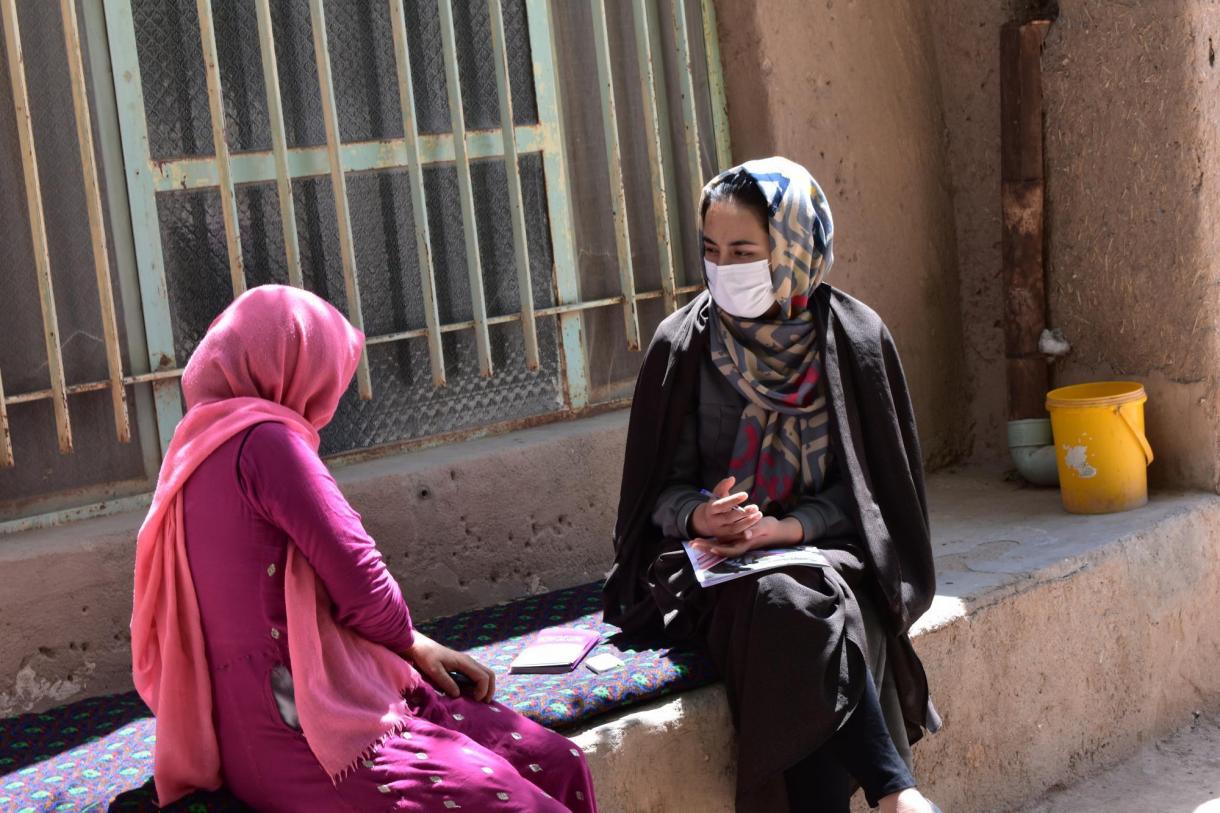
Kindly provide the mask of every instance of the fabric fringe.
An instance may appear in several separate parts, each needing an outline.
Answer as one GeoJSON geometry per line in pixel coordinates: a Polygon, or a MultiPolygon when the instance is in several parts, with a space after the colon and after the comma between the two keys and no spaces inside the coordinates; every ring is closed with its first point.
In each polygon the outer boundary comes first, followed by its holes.
{"type": "Polygon", "coordinates": [[[406,727],[409,718],[404,716],[397,721],[394,725],[373,742],[338,773],[330,777],[332,784],[336,786],[360,767],[360,763],[374,756],[377,750],[391,738],[400,735],[406,727]]]}
{"type": "Polygon", "coordinates": [[[337,785],[360,767],[362,762],[373,757],[378,749],[386,743],[390,738],[400,735],[405,729],[412,716],[406,706],[405,694],[412,687],[406,687],[400,690],[403,697],[403,711],[399,713],[398,718],[393,725],[371,743],[355,757],[352,761],[336,774],[330,776],[333,785],[337,785]]]}

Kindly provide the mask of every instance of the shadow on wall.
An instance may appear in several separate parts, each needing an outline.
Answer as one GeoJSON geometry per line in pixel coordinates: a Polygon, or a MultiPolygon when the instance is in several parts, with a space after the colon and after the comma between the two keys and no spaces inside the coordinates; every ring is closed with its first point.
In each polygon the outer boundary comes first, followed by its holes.
{"type": "Polygon", "coordinates": [[[832,281],[876,306],[893,328],[907,365],[930,465],[969,455],[998,463],[1003,457],[1005,403],[1000,275],[998,43],[1003,22],[1056,16],[1043,51],[1046,157],[1049,324],[1063,328],[1074,353],[1054,371],[1053,385],[1119,378],[1141,379],[1149,392],[1149,435],[1159,457],[1151,472],[1156,485],[1220,490],[1220,410],[1215,403],[1220,356],[1214,300],[1220,250],[1220,191],[1214,187],[1220,144],[1220,78],[1213,53],[1220,38],[1220,5],[1202,0],[1115,3],[1110,0],[940,0],[934,12],[908,0],[884,4],[825,2],[716,0],[735,158],[781,152],[808,165],[823,182],[835,212],[841,246],[832,281]]]}
{"type": "Polygon", "coordinates": [[[1063,327],[1075,350],[1056,375],[1056,385],[1111,378],[1140,378],[1149,392],[1148,435],[1159,456],[1150,473],[1160,485],[1220,489],[1220,422],[1215,397],[1220,351],[1216,331],[1215,289],[1220,277],[1214,258],[1220,250],[1220,238],[1215,229],[1220,192],[1213,181],[1220,136],[1215,127],[1220,76],[1214,67],[1209,35],[1220,28],[1220,7],[1200,0],[1165,0],[1155,3],[1118,4],[1096,0],[1062,0],[1059,18],[1047,37],[1043,57],[1048,205],[1048,291],[1052,324],[1063,327]]]}
{"type": "Polygon", "coordinates": [[[895,336],[910,383],[927,462],[933,469],[968,455],[972,441],[964,369],[959,275],[944,114],[935,51],[930,46],[938,24],[927,3],[907,0],[879,3],[789,0],[755,3],[748,0],[716,0],[734,158],[739,160],[779,153],[807,166],[825,190],[834,214],[836,229],[836,262],[828,281],[867,302],[881,314],[895,336]]]}

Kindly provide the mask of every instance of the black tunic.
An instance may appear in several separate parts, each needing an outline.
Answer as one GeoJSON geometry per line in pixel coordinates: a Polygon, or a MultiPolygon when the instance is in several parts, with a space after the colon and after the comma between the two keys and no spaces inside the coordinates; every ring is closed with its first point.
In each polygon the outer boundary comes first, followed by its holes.
{"type": "MultiPolygon", "coordinates": [[[[707,500],[694,483],[714,484],[726,476],[740,425],[742,412],[748,402],[728,381],[711,360],[710,355],[705,355],[700,366],[696,396],[689,404],[668,478],[654,509],[653,520],[666,538],[688,538],[689,519],[695,508],[707,500]]],[[[824,538],[855,533],[849,517],[853,510],[850,488],[840,475],[837,462],[832,456],[821,490],[816,494],[798,494],[794,503],[784,514],[797,519],[803,527],[805,544],[824,538]]]]}
{"type": "Polygon", "coordinates": [[[889,333],[873,310],[824,284],[814,296],[823,328],[825,377],[831,408],[834,466],[822,493],[803,496],[790,511],[832,562],[833,568],[790,568],[704,590],[697,585],[681,547],[687,516],[697,502],[695,482],[712,486],[726,471],[719,449],[730,444],[741,410],[741,398],[708,375],[708,297],[705,293],[661,324],[646,355],[632,408],[615,542],[617,559],[605,586],[606,618],[631,633],[664,627],[668,634],[702,640],[722,671],[739,733],[738,810],[786,810],[782,773],[824,743],[855,707],[870,654],[861,604],[875,606],[885,645],[872,644],[871,665],[885,664],[877,682],[886,683],[906,723],[906,739],[913,743],[925,725],[938,725],[929,702],[926,678],[905,632],[932,601],[934,583],[920,453],[906,383],[889,333]]]}

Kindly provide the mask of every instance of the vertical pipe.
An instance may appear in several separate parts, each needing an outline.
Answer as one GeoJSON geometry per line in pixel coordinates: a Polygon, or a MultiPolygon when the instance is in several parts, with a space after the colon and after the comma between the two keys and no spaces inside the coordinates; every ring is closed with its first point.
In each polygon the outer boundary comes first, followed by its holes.
{"type": "Polygon", "coordinates": [[[1044,199],[1042,105],[1040,51],[1049,22],[1039,21],[1023,25],[1009,23],[1001,28],[1001,64],[1000,68],[1001,130],[1002,265],[1005,290],[1005,335],[1010,420],[1045,417],[1044,399],[1049,387],[1048,366],[1037,345],[1047,322],[1043,247],[1044,199]]]}
{"type": "Polygon", "coordinates": [[[621,292],[623,296],[625,330],[629,349],[638,350],[640,346],[640,337],[631,248],[617,119],[605,2],[601,0],[592,0],[594,44],[601,94],[603,127],[611,197],[611,210],[615,231],[621,292]]]}
{"type": "MultiPolygon", "coordinates": [[[[331,65],[327,39],[323,0],[310,0],[311,23],[313,30],[315,53],[327,141],[327,151],[340,240],[342,265],[350,320],[357,329],[363,331],[363,320],[347,188],[340,152],[340,139],[331,65]]],[[[360,397],[366,401],[372,398],[371,377],[368,362],[368,351],[364,349],[357,370],[357,384],[360,397]]]]}
{"type": "Polygon", "coordinates": [[[517,269],[521,318],[527,367],[531,370],[538,370],[540,365],[524,209],[516,143],[507,50],[501,4],[500,0],[487,0],[495,66],[506,172],[514,247],[515,262],[517,269]]]}
{"type": "MultiPolygon", "coordinates": [[[[132,246],[139,280],[140,307],[150,373],[174,369],[176,354],[157,210],[155,182],[153,178],[144,97],[130,0],[110,0],[102,4],[105,22],[104,30],[110,55],[117,119],[121,120],[122,165],[126,175],[126,190],[130,206],[132,246]]],[[[164,453],[183,414],[182,398],[178,381],[174,379],[158,379],[152,385],[160,452],[164,453]]]]}
{"type": "Polygon", "coordinates": [[[196,0],[211,122],[211,127],[218,177],[232,290],[235,298],[246,290],[246,285],[240,238],[236,198],[231,175],[230,158],[225,131],[225,115],[211,0],[196,0]]]}
{"type": "Polygon", "coordinates": [[[488,325],[469,161],[466,144],[466,134],[452,10],[452,0],[438,0],[443,52],[455,155],[455,162],[463,220],[467,264],[477,352],[481,376],[491,376],[493,372],[488,325]]]}
{"type": "MultiPolygon", "coordinates": [[[[526,0],[527,15],[535,91],[545,147],[543,153],[547,207],[553,251],[553,271],[557,305],[566,305],[580,302],[579,267],[575,245],[575,229],[572,219],[570,190],[564,149],[562,108],[555,54],[556,44],[549,0],[526,0]]],[[[586,355],[582,337],[582,312],[566,311],[558,315],[563,374],[567,407],[578,410],[588,404],[589,392],[586,355]]]]}
{"type": "MultiPolygon", "coordinates": [[[[675,196],[667,208],[668,229],[671,236],[670,251],[672,264],[675,271],[675,284],[680,284],[686,280],[684,260],[684,242],[682,238],[682,220],[680,207],[676,204],[678,187],[674,146],[670,131],[670,114],[667,93],[663,92],[655,95],[658,119],[661,123],[664,136],[661,141],[661,163],[666,191],[675,196]]],[[[666,75],[662,34],[660,0],[650,0],[649,5],[649,28],[650,48],[659,77],[658,82],[665,88],[666,75]]],[[[702,282],[702,273],[696,277],[702,282]]]]}
{"type": "Polygon", "coordinates": [[[715,172],[723,171],[732,165],[730,133],[723,70],[720,53],[717,19],[714,0],[701,0],[701,10],[708,78],[716,153],[716,165],[715,172]]]}
{"type": "Polygon", "coordinates": [[[298,236],[291,176],[288,165],[288,151],[274,38],[274,31],[269,0],[256,0],[260,51],[275,165],[278,197],[289,280],[291,285],[300,288],[304,287],[300,258],[298,236]]]}
{"type": "Polygon", "coordinates": [[[652,35],[647,0],[634,0],[633,5],[637,51],[641,84],[641,96],[644,114],[644,126],[653,190],[653,207],[661,282],[667,313],[676,310],[675,280],[670,225],[667,180],[663,167],[662,137],[662,124],[658,111],[652,35]]]}
{"type": "Polygon", "coordinates": [[[2,373],[0,376],[0,468],[11,468],[14,464],[14,459],[4,390],[2,373]]]}
{"type": "Polygon", "coordinates": [[[684,140],[686,149],[692,207],[697,207],[701,198],[703,185],[703,174],[701,148],[699,136],[696,99],[693,81],[693,64],[691,54],[685,0],[671,0],[675,42],[683,108],[684,140]]]}
{"type": "Polygon", "coordinates": [[[24,177],[25,190],[42,316],[59,450],[62,454],[71,452],[73,443],[66,393],[66,386],[50,263],[34,137],[15,0],[0,0],[0,13],[2,17],[9,70],[24,177]]]}
{"type": "MultiPolygon", "coordinates": [[[[123,320],[128,362],[132,374],[148,373],[149,354],[144,321],[140,306],[140,294],[132,220],[135,207],[135,197],[129,197],[128,185],[123,182],[127,175],[123,160],[123,141],[120,129],[115,89],[117,64],[110,51],[105,14],[101,4],[87,3],[81,9],[82,38],[90,45],[83,55],[87,56],[94,125],[98,136],[95,144],[101,175],[113,180],[104,187],[107,215],[110,223],[109,250],[115,268],[116,296],[122,307],[117,315],[123,320]]],[[[154,404],[153,387],[132,387],[128,394],[134,436],[138,440],[145,478],[154,482],[161,458],[160,445],[157,441],[157,410],[154,404]]]]}
{"type": "Polygon", "coordinates": [[[82,172],[100,308],[116,434],[120,442],[131,442],[131,428],[127,405],[114,295],[110,275],[110,267],[96,158],[93,147],[93,136],[78,22],[74,0],[61,0],[61,11],[81,160],[82,172]]]}
{"type": "Polygon", "coordinates": [[[396,63],[399,97],[412,198],[412,210],[420,273],[420,278],[432,378],[435,387],[446,387],[446,375],[435,282],[432,247],[427,219],[427,206],[422,164],[420,156],[418,128],[408,46],[403,0],[389,0],[396,63]]]}

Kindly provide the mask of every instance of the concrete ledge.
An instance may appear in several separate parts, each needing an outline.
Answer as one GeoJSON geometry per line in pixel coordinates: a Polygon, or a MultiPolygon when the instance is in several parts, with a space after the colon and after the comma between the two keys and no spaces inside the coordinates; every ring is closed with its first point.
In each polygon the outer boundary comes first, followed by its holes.
{"type": "MultiPolygon", "coordinates": [[[[916,747],[916,771],[926,791],[946,810],[977,813],[1016,809],[1051,785],[1066,784],[1132,754],[1143,743],[1187,723],[1193,710],[1220,707],[1220,496],[1165,494],[1140,511],[1101,517],[1075,517],[1061,511],[1057,492],[1025,489],[1001,482],[993,472],[960,472],[933,476],[930,485],[940,586],[936,602],[914,631],[946,727],[916,747]]],[[[608,813],[679,811],[731,813],[734,770],[733,741],[724,692],[718,685],[659,702],[586,727],[574,736],[590,757],[602,809],[608,813]]]]}
{"type": "MultiPolygon", "coordinates": [[[[946,727],[916,748],[917,771],[928,791],[947,811],[1010,811],[1054,784],[1066,784],[1131,755],[1142,743],[1179,727],[1192,711],[1214,709],[1220,698],[1220,496],[1162,495],[1141,511],[1102,517],[1074,517],[1061,511],[1056,492],[1024,489],[1000,481],[994,472],[965,471],[935,475],[930,482],[941,593],[915,631],[946,727]]],[[[609,562],[609,537],[626,418],[618,413],[347,467],[338,477],[381,544],[421,619],[598,578],[609,562]]],[[[128,639],[133,541],[142,514],[127,514],[0,538],[0,716],[130,688],[128,639]]],[[[731,811],[735,764],[732,731],[722,687],[714,686],[601,720],[574,735],[589,755],[605,811],[731,811]]]]}
{"type": "Polygon", "coordinates": [[[576,743],[584,750],[594,776],[600,810],[610,813],[675,813],[682,810],[703,813],[733,813],[736,762],[732,725],[724,686],[717,684],[685,693],[602,719],[572,736],[576,743]]]}
{"type": "MultiPolygon", "coordinates": [[[[404,588],[416,619],[422,620],[596,580],[611,566],[611,538],[626,430],[626,412],[621,411],[349,465],[336,471],[336,476],[404,588]]],[[[135,537],[145,511],[137,511],[0,537],[0,717],[44,709],[87,696],[131,689],[129,633],[135,537]]]]}
{"type": "Polygon", "coordinates": [[[1071,782],[1133,754],[1143,742],[1163,736],[1188,721],[1193,710],[1216,708],[1220,697],[1220,496],[1199,494],[1159,496],[1141,511],[1101,517],[1074,517],[1061,512],[1056,493],[1003,489],[951,476],[937,481],[938,559],[943,565],[940,600],[921,625],[918,640],[946,723],[944,731],[917,751],[917,769],[947,810],[994,811],[1012,809],[1052,785],[1071,782]]]}

